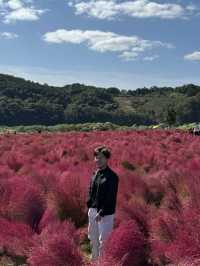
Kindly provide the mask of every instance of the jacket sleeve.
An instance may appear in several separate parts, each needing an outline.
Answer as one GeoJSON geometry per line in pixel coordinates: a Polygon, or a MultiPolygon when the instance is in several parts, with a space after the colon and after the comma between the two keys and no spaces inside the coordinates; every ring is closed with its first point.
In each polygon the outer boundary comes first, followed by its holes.
{"type": "Polygon", "coordinates": [[[91,201],[91,197],[92,185],[92,178],[90,181],[87,197],[87,202],[86,203],[88,208],[90,208],[91,201]]]}
{"type": "Polygon", "coordinates": [[[105,193],[104,198],[100,212],[99,212],[102,217],[106,215],[106,209],[110,209],[115,210],[117,198],[118,187],[119,179],[117,175],[112,178],[112,182],[108,182],[105,193]]]}
{"type": "Polygon", "coordinates": [[[87,202],[86,203],[88,208],[90,208],[91,201],[92,189],[92,187],[94,175],[97,173],[93,172],[93,175],[91,179],[90,180],[88,191],[87,198],[87,202]]]}

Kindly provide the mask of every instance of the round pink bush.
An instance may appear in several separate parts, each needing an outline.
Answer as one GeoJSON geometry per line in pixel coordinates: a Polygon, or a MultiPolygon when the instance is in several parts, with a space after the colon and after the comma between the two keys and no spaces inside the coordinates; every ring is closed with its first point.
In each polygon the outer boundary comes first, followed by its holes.
{"type": "Polygon", "coordinates": [[[79,239],[75,229],[74,225],[69,222],[56,222],[49,225],[45,227],[41,234],[35,237],[35,245],[31,250],[30,255],[28,259],[28,263],[32,266],[74,266],[79,266],[83,265],[83,261],[80,252],[78,248],[79,239]]]}
{"type": "Polygon", "coordinates": [[[135,266],[146,261],[148,249],[147,241],[144,236],[140,231],[138,227],[138,226],[134,220],[130,220],[120,224],[118,228],[114,230],[108,239],[107,243],[105,245],[103,257],[104,264],[110,257],[110,259],[114,259],[118,263],[123,261],[122,265],[131,266],[135,266]]]}

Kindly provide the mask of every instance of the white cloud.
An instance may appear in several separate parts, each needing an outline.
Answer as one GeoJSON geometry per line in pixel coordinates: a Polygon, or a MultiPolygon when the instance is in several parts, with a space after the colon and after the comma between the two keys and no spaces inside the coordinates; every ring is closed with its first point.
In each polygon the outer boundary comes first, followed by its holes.
{"type": "Polygon", "coordinates": [[[0,40],[1,38],[6,39],[14,39],[20,37],[16,34],[11,32],[3,32],[1,33],[0,31],[0,40]]]}
{"type": "Polygon", "coordinates": [[[45,12],[41,10],[37,10],[33,8],[19,8],[21,9],[12,10],[14,11],[10,12],[5,16],[4,21],[6,23],[14,22],[18,20],[24,21],[23,20],[27,21],[31,21],[38,20],[40,15],[44,13],[45,12]]]}
{"type": "Polygon", "coordinates": [[[43,13],[47,11],[45,10],[36,9],[32,3],[34,1],[26,0],[0,0],[0,13],[4,23],[8,23],[7,24],[18,21],[33,21],[38,20],[43,13]]]}
{"type": "Polygon", "coordinates": [[[190,54],[185,55],[184,57],[186,60],[193,61],[200,61],[200,51],[196,51],[190,54]]]}
{"type": "Polygon", "coordinates": [[[138,55],[139,54],[133,51],[125,51],[119,56],[126,61],[132,61],[137,59],[138,55]]]}
{"type": "Polygon", "coordinates": [[[22,2],[19,0],[10,0],[7,2],[7,6],[11,9],[13,9],[13,10],[22,8],[23,6],[22,2]]]}
{"type": "Polygon", "coordinates": [[[139,55],[143,53],[147,50],[151,50],[152,49],[161,47],[168,48],[172,48],[173,45],[165,43],[158,41],[154,41],[142,39],[136,36],[126,36],[117,34],[112,32],[96,31],[86,30],[88,31],[76,30],[72,30],[60,29],[53,32],[48,32],[43,36],[43,40],[49,43],[63,43],[80,44],[84,43],[89,49],[102,53],[107,52],[114,52],[118,53],[120,57],[126,60],[133,60],[139,55]]]}
{"type": "Polygon", "coordinates": [[[158,55],[154,55],[152,56],[148,56],[144,57],[144,61],[154,61],[156,59],[160,57],[158,55]]]}
{"type": "Polygon", "coordinates": [[[189,4],[191,5],[186,6],[186,10],[189,10],[187,11],[193,12],[197,10],[198,8],[193,4],[189,4]]]}
{"type": "Polygon", "coordinates": [[[195,13],[198,10],[196,6],[192,5],[184,6],[180,4],[164,3],[159,3],[148,0],[123,1],[111,0],[97,0],[83,1],[79,0],[77,1],[70,1],[69,6],[75,8],[75,13],[78,15],[86,14],[86,15],[100,19],[112,19],[117,17],[121,15],[125,15],[133,17],[142,18],[156,17],[164,19],[184,18],[195,13]]]}
{"type": "Polygon", "coordinates": [[[113,17],[118,13],[118,9],[115,2],[113,1],[92,1],[88,2],[82,2],[75,4],[76,14],[79,15],[86,13],[87,15],[101,19],[109,19],[113,17]]]}

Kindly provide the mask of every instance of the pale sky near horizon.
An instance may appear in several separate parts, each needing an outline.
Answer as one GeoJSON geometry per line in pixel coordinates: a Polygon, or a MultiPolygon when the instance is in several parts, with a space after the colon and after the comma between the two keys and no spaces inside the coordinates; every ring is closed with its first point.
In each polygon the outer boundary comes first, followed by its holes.
{"type": "Polygon", "coordinates": [[[104,87],[114,86],[123,89],[135,89],[139,87],[164,86],[180,86],[184,84],[192,83],[200,85],[200,36],[199,32],[200,20],[200,2],[193,0],[100,0],[7,0],[0,0],[0,72],[51,85],[56,85],[60,86],[73,83],[79,83],[104,87]]]}

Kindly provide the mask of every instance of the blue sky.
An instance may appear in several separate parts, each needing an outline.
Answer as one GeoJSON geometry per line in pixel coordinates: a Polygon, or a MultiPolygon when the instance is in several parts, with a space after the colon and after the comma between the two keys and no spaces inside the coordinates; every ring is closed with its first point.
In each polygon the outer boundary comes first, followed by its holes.
{"type": "Polygon", "coordinates": [[[105,87],[115,86],[121,89],[135,89],[139,87],[164,86],[177,86],[190,83],[200,84],[200,36],[199,32],[200,20],[200,2],[196,0],[116,0],[23,0],[0,0],[0,73],[10,74],[43,83],[60,86],[77,82],[84,84],[105,87]]]}

